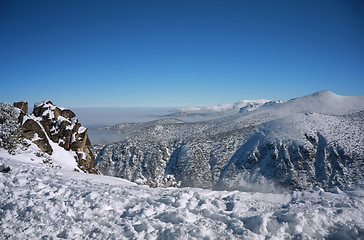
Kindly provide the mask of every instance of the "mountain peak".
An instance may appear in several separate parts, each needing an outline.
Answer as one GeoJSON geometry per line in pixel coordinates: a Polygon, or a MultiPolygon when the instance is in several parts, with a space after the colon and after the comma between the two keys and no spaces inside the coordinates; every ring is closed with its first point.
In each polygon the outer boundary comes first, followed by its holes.
{"type": "Polygon", "coordinates": [[[300,112],[313,112],[327,114],[338,114],[338,115],[351,113],[359,111],[364,108],[364,96],[344,96],[338,95],[332,92],[326,90],[324,91],[320,91],[312,94],[297,98],[292,99],[285,103],[280,106],[281,110],[285,110],[285,112],[290,113],[299,111],[300,112]]]}
{"type": "Polygon", "coordinates": [[[333,92],[326,90],[323,90],[313,93],[313,95],[316,94],[335,94],[333,92]]]}
{"type": "Polygon", "coordinates": [[[291,99],[292,100],[300,99],[311,98],[323,98],[334,97],[338,97],[341,95],[338,95],[330,91],[326,90],[321,90],[323,91],[320,91],[310,94],[300,97],[291,99]]]}
{"type": "Polygon", "coordinates": [[[326,90],[321,90],[323,91],[319,91],[314,93],[310,95],[307,96],[320,97],[341,97],[341,96],[330,91],[326,90]]]}

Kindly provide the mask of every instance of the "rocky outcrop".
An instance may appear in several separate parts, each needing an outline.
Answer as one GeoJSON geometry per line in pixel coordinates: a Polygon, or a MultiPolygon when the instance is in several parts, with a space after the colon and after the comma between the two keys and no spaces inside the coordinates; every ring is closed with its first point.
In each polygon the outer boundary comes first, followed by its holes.
{"type": "Polygon", "coordinates": [[[75,159],[80,169],[86,172],[93,173],[98,173],[94,162],[95,158],[89,148],[91,144],[87,134],[87,129],[79,123],[75,115],[71,110],[59,107],[55,105],[50,101],[44,101],[34,106],[33,113],[30,115],[26,114],[27,106],[27,102],[18,102],[14,103],[14,106],[19,108],[21,113],[24,113],[23,117],[18,118],[22,120],[20,125],[21,133],[23,137],[30,140],[34,143],[44,152],[51,155],[53,151],[51,144],[52,142],[57,144],[66,150],[75,152],[75,159]]]}

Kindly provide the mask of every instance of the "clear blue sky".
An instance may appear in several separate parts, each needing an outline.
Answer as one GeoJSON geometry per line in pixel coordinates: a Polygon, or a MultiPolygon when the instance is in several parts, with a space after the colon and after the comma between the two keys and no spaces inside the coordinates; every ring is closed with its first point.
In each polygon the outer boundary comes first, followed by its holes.
{"type": "Polygon", "coordinates": [[[96,106],[200,106],[234,102],[244,99],[265,98],[275,100],[284,100],[309,94],[321,90],[328,90],[341,95],[364,95],[364,2],[359,0],[269,1],[190,0],[146,1],[133,0],[117,1],[70,0],[60,1],[24,1],[0,0],[0,101],[28,100],[30,103],[48,99],[61,106],[71,107],[96,106]]]}

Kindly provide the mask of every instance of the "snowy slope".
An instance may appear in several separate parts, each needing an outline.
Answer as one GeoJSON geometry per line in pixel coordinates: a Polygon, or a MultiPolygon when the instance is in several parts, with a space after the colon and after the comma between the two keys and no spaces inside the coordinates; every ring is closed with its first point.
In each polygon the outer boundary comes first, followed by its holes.
{"type": "Polygon", "coordinates": [[[7,150],[0,148],[0,156],[4,156],[9,159],[21,161],[25,163],[29,163],[44,164],[49,167],[54,168],[60,168],[71,171],[75,170],[82,171],[78,167],[74,157],[75,153],[71,151],[67,151],[63,148],[52,142],[51,145],[53,149],[52,155],[47,155],[49,154],[43,152],[33,143],[27,140],[28,145],[27,149],[16,149],[13,154],[9,155],[7,150]]]}
{"type": "Polygon", "coordinates": [[[193,188],[151,188],[144,186],[139,186],[121,179],[49,168],[41,164],[25,162],[16,158],[9,160],[5,154],[0,155],[0,168],[9,166],[12,170],[7,173],[0,172],[0,239],[178,239],[364,239],[364,189],[360,187],[343,191],[338,189],[328,192],[318,189],[307,192],[268,193],[229,191],[215,191],[193,188]]]}

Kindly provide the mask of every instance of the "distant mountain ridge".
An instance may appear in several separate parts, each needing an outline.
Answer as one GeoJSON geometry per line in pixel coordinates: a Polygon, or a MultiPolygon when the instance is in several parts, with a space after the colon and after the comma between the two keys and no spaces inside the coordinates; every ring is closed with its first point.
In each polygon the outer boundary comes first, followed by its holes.
{"type": "Polygon", "coordinates": [[[260,106],[268,102],[270,102],[270,100],[262,99],[258,99],[256,100],[244,100],[237,102],[233,104],[225,104],[212,106],[200,107],[188,107],[178,108],[177,110],[180,112],[194,112],[205,111],[222,112],[226,111],[235,110],[239,111],[241,108],[245,108],[257,106],[260,106]]]}
{"type": "MultiPolygon", "coordinates": [[[[364,128],[364,96],[350,97],[337,95],[328,91],[323,91],[284,102],[265,102],[250,111],[238,111],[232,114],[204,121],[188,122],[177,120],[115,125],[109,128],[115,134],[119,134],[121,141],[106,145],[100,149],[96,158],[96,165],[103,174],[115,176],[151,186],[185,186],[224,189],[244,189],[243,183],[268,183],[290,189],[311,189],[315,187],[326,188],[351,186],[363,180],[364,166],[364,128]]],[[[200,109],[192,109],[197,115],[200,109]]]]}

